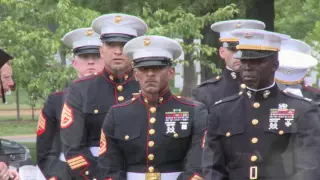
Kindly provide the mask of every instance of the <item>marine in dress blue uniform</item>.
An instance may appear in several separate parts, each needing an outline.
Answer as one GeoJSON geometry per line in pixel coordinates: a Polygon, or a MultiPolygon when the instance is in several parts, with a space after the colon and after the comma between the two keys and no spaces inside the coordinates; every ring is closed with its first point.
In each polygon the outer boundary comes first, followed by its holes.
{"type": "Polygon", "coordinates": [[[204,150],[202,159],[204,178],[206,180],[282,180],[286,179],[295,180],[313,180],[319,177],[320,130],[319,111],[316,105],[312,102],[297,96],[279,90],[274,80],[275,72],[279,66],[278,57],[281,41],[289,39],[286,35],[264,31],[265,30],[243,29],[233,31],[232,34],[240,38],[235,57],[241,59],[241,78],[245,84],[241,85],[242,90],[237,94],[218,101],[215,105],[211,107],[208,120],[207,131],[204,150]]]}
{"type": "MultiPolygon", "coordinates": [[[[123,103],[111,107],[103,124],[101,136],[99,160],[99,164],[101,168],[102,179],[113,180],[202,180],[201,165],[201,157],[207,114],[207,110],[204,104],[178,96],[173,95],[170,91],[168,77],[164,78],[167,83],[160,87],[153,97],[148,96],[144,88],[148,86],[147,82],[139,78],[138,74],[142,72],[147,72],[146,78],[154,79],[163,76],[155,72],[165,72],[164,75],[170,72],[173,78],[174,72],[172,68],[172,59],[179,57],[182,52],[181,46],[175,40],[160,36],[144,36],[132,40],[125,45],[124,52],[133,59],[134,68],[136,68],[137,78],[141,86],[141,95],[123,103]]],[[[161,84],[161,80],[157,83],[161,84]]]]}
{"type": "MultiPolygon", "coordinates": [[[[70,166],[72,175],[78,179],[99,179],[100,173],[97,162],[97,158],[99,150],[100,136],[103,121],[110,107],[113,105],[123,102],[132,98],[134,93],[139,93],[139,84],[134,79],[131,62],[127,68],[128,71],[120,75],[110,72],[114,69],[107,68],[108,63],[105,63],[105,69],[99,74],[77,80],[70,85],[66,101],[63,108],[61,120],[61,138],[63,147],[63,151],[67,162],[70,166]]],[[[114,43],[120,43],[124,44],[128,41],[135,37],[143,35],[147,31],[147,26],[143,20],[134,16],[123,14],[109,14],[98,17],[92,23],[93,30],[99,34],[104,47],[114,43]]],[[[122,58],[122,49],[116,56],[122,58]]]]}
{"type": "MultiPolygon", "coordinates": [[[[52,93],[48,98],[45,103],[40,113],[39,117],[37,133],[37,164],[40,170],[37,176],[37,180],[45,179],[56,180],[65,180],[72,179],[71,174],[71,170],[69,166],[66,162],[65,157],[62,152],[62,147],[60,137],[60,133],[61,113],[68,89],[66,88],[64,91],[52,93]]],[[[86,55],[100,56],[99,48],[101,47],[102,43],[101,43],[99,34],[95,33],[91,28],[81,28],[72,31],[68,33],[62,38],[62,42],[70,48],[72,48],[75,56],[86,55]]]]}
{"type": "Polygon", "coordinates": [[[239,19],[237,20],[233,20],[223,21],[212,24],[211,29],[216,32],[220,33],[220,38],[219,40],[222,44],[219,50],[220,57],[226,62],[226,67],[223,71],[221,75],[202,82],[197,88],[193,90],[193,98],[198,101],[204,103],[208,109],[217,101],[223,98],[236,94],[239,90],[239,85],[240,81],[238,71],[240,61],[231,57],[236,51],[236,47],[238,44],[238,38],[231,35],[230,32],[235,29],[249,28],[260,29],[264,29],[265,25],[263,22],[255,20],[245,20],[239,19]]]}

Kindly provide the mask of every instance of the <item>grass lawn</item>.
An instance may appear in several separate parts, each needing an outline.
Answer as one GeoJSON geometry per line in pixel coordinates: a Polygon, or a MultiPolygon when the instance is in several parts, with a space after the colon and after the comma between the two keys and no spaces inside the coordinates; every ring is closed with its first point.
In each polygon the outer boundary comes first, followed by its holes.
{"type": "MultiPolygon", "coordinates": [[[[2,104],[4,103],[0,102],[0,109],[16,109],[16,92],[11,92],[11,94],[7,95],[6,94],[6,98],[7,104],[2,104]]],[[[19,100],[20,108],[23,109],[30,109],[29,101],[27,92],[26,92],[22,89],[20,89],[19,92],[19,100]]],[[[36,104],[36,108],[41,108],[43,103],[43,100],[39,99],[37,103],[36,104]]]]}
{"type": "MultiPolygon", "coordinates": [[[[1,116],[0,114],[0,125],[1,127],[1,123],[7,121],[16,121],[17,119],[17,117],[15,116],[1,116]]],[[[28,121],[32,120],[32,116],[30,115],[22,115],[21,118],[22,121],[28,121]]],[[[35,121],[39,120],[38,119],[39,114],[37,113],[35,113],[34,118],[35,121]]],[[[1,110],[0,112],[1,114],[1,110]]]]}
{"type": "Polygon", "coordinates": [[[36,164],[36,143],[27,143],[23,142],[25,143],[20,143],[27,146],[30,150],[31,157],[33,165],[34,164],[36,164]]]}
{"type": "Polygon", "coordinates": [[[3,136],[8,136],[21,135],[34,134],[36,133],[37,125],[37,121],[34,121],[27,120],[23,121],[6,121],[0,122],[0,135],[3,136]]]}

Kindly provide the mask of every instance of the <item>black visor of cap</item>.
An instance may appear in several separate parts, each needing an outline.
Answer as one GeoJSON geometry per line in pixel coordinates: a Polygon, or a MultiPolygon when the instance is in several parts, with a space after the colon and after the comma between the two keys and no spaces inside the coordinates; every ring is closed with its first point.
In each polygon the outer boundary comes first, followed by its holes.
{"type": "Polygon", "coordinates": [[[258,59],[267,57],[279,52],[275,51],[271,51],[259,50],[239,50],[232,56],[236,59],[258,59]]]}
{"type": "Polygon", "coordinates": [[[112,33],[114,34],[102,34],[100,38],[103,43],[122,42],[125,43],[136,37],[137,36],[135,36],[124,34],[112,33]]]}
{"type": "Polygon", "coordinates": [[[233,49],[234,48],[235,49],[238,44],[239,46],[239,42],[223,42],[222,45],[224,47],[228,48],[232,48],[233,49]],[[223,44],[225,43],[225,45],[223,44]]]}
{"type": "Polygon", "coordinates": [[[162,57],[148,57],[144,58],[141,58],[133,60],[133,68],[145,67],[156,66],[172,66],[172,60],[168,58],[162,57]]]}
{"type": "Polygon", "coordinates": [[[100,46],[82,46],[84,47],[75,48],[73,51],[74,55],[89,54],[100,54],[100,49],[99,51],[100,46]]]}

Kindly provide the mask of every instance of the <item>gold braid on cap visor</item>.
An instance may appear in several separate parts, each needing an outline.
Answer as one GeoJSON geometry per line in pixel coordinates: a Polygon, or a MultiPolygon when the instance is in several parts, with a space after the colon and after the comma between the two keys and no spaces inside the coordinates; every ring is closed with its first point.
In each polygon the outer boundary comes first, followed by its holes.
{"type": "Polygon", "coordinates": [[[238,50],[255,50],[270,51],[279,51],[280,49],[281,48],[277,48],[270,46],[254,45],[237,45],[236,48],[238,50]]]}

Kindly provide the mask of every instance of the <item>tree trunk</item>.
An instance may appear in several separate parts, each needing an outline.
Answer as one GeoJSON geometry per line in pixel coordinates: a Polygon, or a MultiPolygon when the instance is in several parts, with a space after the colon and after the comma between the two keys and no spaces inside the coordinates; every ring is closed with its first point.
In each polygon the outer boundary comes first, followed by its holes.
{"type": "MultiPolygon", "coordinates": [[[[219,55],[219,48],[221,44],[220,45],[219,38],[219,33],[217,33],[211,30],[211,25],[212,24],[208,25],[202,30],[202,35],[205,37],[201,40],[201,44],[205,44],[210,46],[213,47],[217,48],[217,51],[212,56],[208,57],[207,62],[210,63],[214,63],[216,66],[216,68],[223,69],[225,65],[224,61],[222,60],[221,59],[219,55]]],[[[209,68],[204,65],[201,65],[201,81],[204,81],[211,78],[215,75],[217,75],[212,72],[212,69],[209,68]]]]}
{"type": "Polygon", "coordinates": [[[254,19],[262,21],[266,24],[266,30],[273,31],[274,31],[275,10],[274,5],[274,0],[255,0],[246,8],[246,12],[247,18],[252,19],[254,19]]]}
{"type": "Polygon", "coordinates": [[[19,92],[19,87],[17,87],[15,91],[16,93],[16,104],[17,116],[17,120],[20,121],[21,121],[20,109],[20,105],[19,92]]]}
{"type": "MultiPolygon", "coordinates": [[[[184,58],[188,63],[188,65],[184,65],[183,70],[183,87],[181,93],[182,96],[189,97],[191,96],[192,90],[195,87],[197,82],[195,64],[194,66],[194,61],[191,54],[187,52],[187,53],[184,54],[184,58]]],[[[191,44],[193,43],[193,39],[188,39],[184,38],[183,40],[185,44],[191,44]]]]}
{"type": "Polygon", "coordinates": [[[65,47],[61,45],[59,49],[59,54],[61,59],[61,63],[64,67],[66,64],[66,51],[65,47]]]}
{"type": "Polygon", "coordinates": [[[35,110],[34,106],[32,106],[32,107],[32,121],[36,120],[35,119],[34,109],[35,110]]]}

